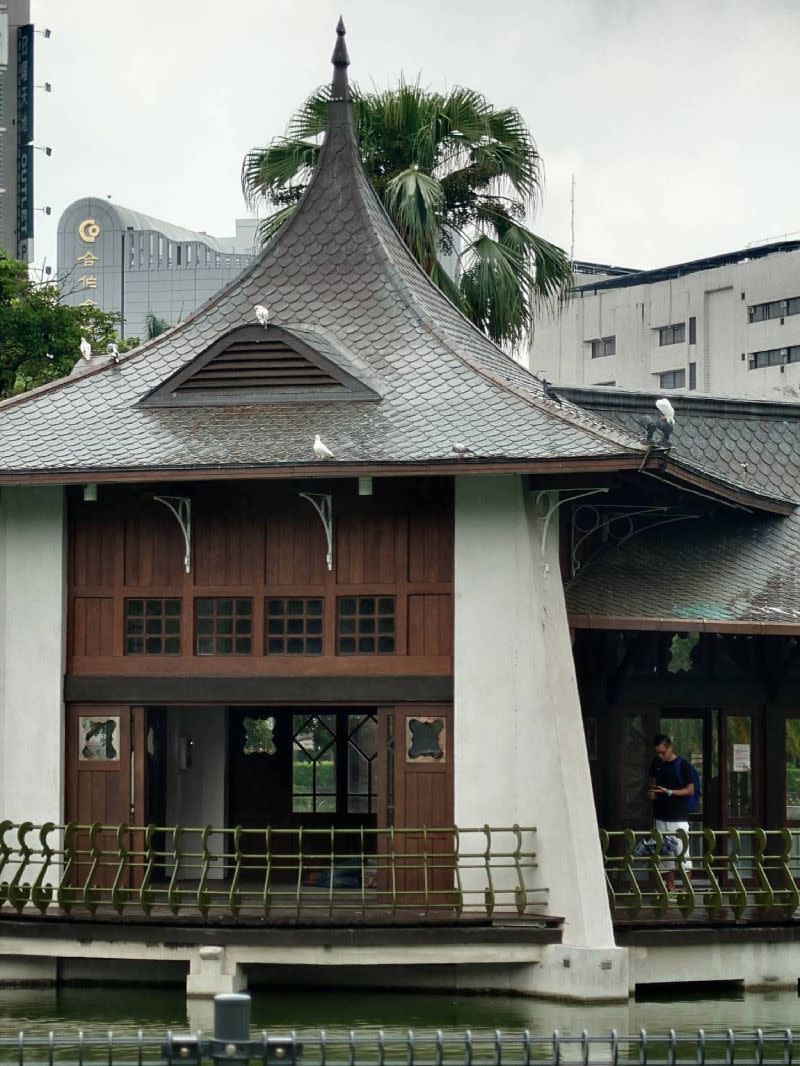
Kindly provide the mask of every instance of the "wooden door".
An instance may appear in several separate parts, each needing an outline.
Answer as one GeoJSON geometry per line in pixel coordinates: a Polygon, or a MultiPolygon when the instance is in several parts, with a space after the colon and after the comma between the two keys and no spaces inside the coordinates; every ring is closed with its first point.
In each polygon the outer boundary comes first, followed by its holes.
{"type": "MultiPolygon", "coordinates": [[[[132,824],[138,814],[143,818],[144,788],[144,709],[123,705],[73,704],[68,707],[66,725],[66,820],[87,827],[97,824],[109,827],[132,824]],[[134,732],[138,734],[135,746],[139,750],[138,758],[134,757],[134,732]]],[[[116,833],[108,830],[95,835],[95,843],[107,854],[92,873],[92,885],[109,888],[115,881],[119,871],[116,833]]],[[[75,868],[77,881],[86,878],[92,863],[90,852],[90,834],[87,828],[75,835],[81,858],[75,868]]],[[[128,848],[138,846],[132,834],[126,834],[123,841],[128,848]]],[[[132,884],[134,863],[126,869],[126,884],[132,884]]]]}
{"type": "Polygon", "coordinates": [[[386,770],[381,776],[379,822],[381,828],[395,827],[395,837],[382,837],[382,847],[380,887],[390,889],[394,886],[402,900],[445,905],[453,886],[454,818],[453,729],[453,709],[451,705],[413,705],[388,708],[378,714],[381,725],[381,748],[385,752],[386,770]]]}

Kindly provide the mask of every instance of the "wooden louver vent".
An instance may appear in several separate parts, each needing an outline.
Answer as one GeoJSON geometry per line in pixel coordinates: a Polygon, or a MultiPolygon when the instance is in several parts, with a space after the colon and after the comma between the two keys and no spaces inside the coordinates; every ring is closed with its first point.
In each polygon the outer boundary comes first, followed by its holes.
{"type": "Polygon", "coordinates": [[[182,394],[199,390],[221,390],[240,391],[252,389],[323,390],[341,387],[341,383],[306,357],[293,349],[282,338],[233,341],[221,352],[180,384],[175,391],[182,394]]]}

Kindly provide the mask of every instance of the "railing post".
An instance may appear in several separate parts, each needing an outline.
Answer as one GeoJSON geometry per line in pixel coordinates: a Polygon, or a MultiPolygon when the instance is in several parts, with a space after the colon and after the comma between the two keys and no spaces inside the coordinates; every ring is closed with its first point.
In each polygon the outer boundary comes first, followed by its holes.
{"type": "Polygon", "coordinates": [[[214,1037],[211,1056],[214,1062],[218,1064],[248,1061],[252,1055],[248,1046],[250,1038],[251,1010],[251,996],[241,993],[225,993],[214,996],[214,1037]]]}

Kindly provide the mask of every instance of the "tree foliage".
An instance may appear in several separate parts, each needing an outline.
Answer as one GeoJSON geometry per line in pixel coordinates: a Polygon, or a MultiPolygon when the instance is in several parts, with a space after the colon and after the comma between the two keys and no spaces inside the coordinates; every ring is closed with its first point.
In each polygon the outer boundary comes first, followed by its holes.
{"type": "Polygon", "coordinates": [[[82,335],[90,342],[95,353],[104,353],[108,343],[115,341],[124,351],[138,344],[138,338],[130,338],[122,343],[117,336],[121,316],[89,306],[68,306],[61,303],[58,287],[52,284],[37,284],[29,276],[26,264],[13,259],[0,250],[0,398],[5,398],[69,374],[80,356],[79,346],[82,335]]]}
{"type": "MultiPolygon", "coordinates": [[[[537,205],[542,185],[542,162],[530,133],[516,108],[495,109],[478,91],[458,86],[444,95],[401,80],[397,88],[367,94],[352,86],[355,129],[366,173],[409,249],[429,276],[464,313],[496,342],[509,346],[518,345],[528,333],[536,305],[556,306],[571,286],[571,266],[564,251],[530,231],[525,222],[537,205]],[[444,268],[443,258],[456,254],[460,264],[456,283],[444,268]]],[[[242,169],[243,192],[252,206],[265,202],[271,212],[262,226],[262,239],[269,240],[292,214],[316,167],[328,118],[329,89],[323,87],[312,94],[290,121],[286,134],[264,148],[255,148],[246,155],[242,169]]]]}

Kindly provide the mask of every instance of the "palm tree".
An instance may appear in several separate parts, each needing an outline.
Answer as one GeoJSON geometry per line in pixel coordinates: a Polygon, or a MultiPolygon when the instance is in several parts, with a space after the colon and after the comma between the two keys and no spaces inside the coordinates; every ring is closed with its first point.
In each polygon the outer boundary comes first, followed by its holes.
{"type": "MultiPolygon", "coordinates": [[[[508,347],[518,346],[528,332],[536,305],[557,306],[571,286],[571,266],[565,251],[536,235],[525,224],[526,216],[536,207],[542,185],[542,162],[529,131],[516,108],[495,109],[477,90],[458,87],[443,95],[401,80],[398,88],[364,94],[351,85],[355,128],[366,173],[403,239],[423,269],[457,306],[494,341],[508,347]],[[444,268],[443,258],[458,255],[458,281],[454,281],[444,268]]],[[[264,201],[272,211],[260,228],[263,241],[269,240],[294,211],[316,165],[328,119],[329,88],[319,88],[290,120],[286,135],[246,154],[242,169],[242,189],[251,208],[264,201]]]]}

